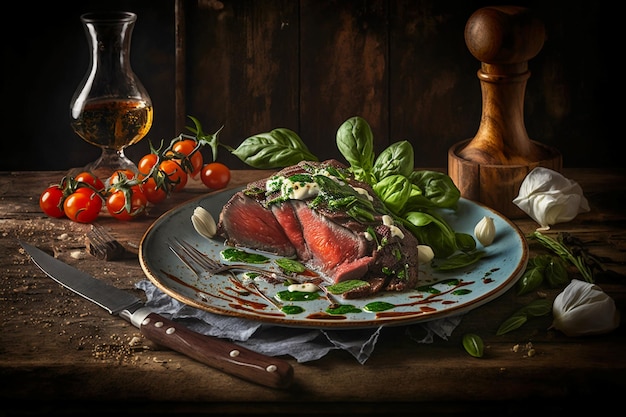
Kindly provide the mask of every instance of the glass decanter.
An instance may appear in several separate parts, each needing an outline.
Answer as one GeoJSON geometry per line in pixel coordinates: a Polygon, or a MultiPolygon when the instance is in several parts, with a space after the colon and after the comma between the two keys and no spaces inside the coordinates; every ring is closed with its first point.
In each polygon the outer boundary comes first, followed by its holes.
{"type": "Polygon", "coordinates": [[[138,142],[145,137],[153,123],[153,106],[149,95],[131,67],[130,60],[130,49],[132,33],[137,17],[133,12],[89,12],[80,17],[86,33],[90,50],[90,67],[81,83],[74,94],[70,104],[71,127],[85,141],[101,148],[102,152],[100,158],[83,168],[106,180],[115,170],[128,169],[137,172],[137,167],[124,153],[125,148],[138,142]]]}

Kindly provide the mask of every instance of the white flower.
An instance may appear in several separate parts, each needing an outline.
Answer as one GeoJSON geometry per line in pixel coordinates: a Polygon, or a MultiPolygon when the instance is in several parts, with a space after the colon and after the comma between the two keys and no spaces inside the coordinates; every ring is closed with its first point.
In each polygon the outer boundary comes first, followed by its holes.
{"type": "Polygon", "coordinates": [[[512,202],[539,224],[543,230],[547,230],[556,223],[567,222],[575,218],[578,213],[588,212],[590,208],[581,188],[576,182],[568,179],[558,172],[542,167],[535,167],[524,179],[520,187],[519,194],[512,202]]]}
{"type": "Polygon", "coordinates": [[[581,336],[608,333],[619,326],[620,318],[613,299],[603,292],[601,288],[594,284],[574,279],[570,283],[555,299],[553,305],[553,322],[551,327],[559,330],[568,336],[581,336]]]}
{"type": "Polygon", "coordinates": [[[496,230],[493,218],[492,217],[484,216],[476,225],[474,229],[474,234],[477,240],[484,246],[488,246],[492,244],[494,240],[496,234],[496,230]]]}

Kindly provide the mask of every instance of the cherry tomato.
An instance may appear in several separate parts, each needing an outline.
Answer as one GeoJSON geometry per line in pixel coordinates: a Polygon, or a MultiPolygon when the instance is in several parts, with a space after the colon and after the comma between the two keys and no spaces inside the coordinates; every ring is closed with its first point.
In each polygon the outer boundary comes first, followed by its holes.
{"type": "Polygon", "coordinates": [[[97,190],[100,191],[104,190],[105,186],[103,181],[99,178],[90,172],[86,171],[81,172],[74,177],[75,180],[83,183],[88,184],[93,187],[97,190]]]}
{"type": "Polygon", "coordinates": [[[163,160],[159,165],[159,169],[168,179],[173,188],[171,189],[174,191],[180,191],[185,187],[188,180],[188,174],[184,170],[178,163],[173,160],[163,160]]]}
{"type": "Polygon", "coordinates": [[[118,182],[120,182],[124,177],[128,180],[133,179],[135,176],[135,172],[129,169],[121,169],[123,170],[118,170],[114,172],[113,173],[109,178],[108,181],[109,186],[112,186],[118,182]]]}
{"type": "Polygon", "coordinates": [[[81,187],[67,197],[64,202],[63,206],[65,214],[70,220],[81,223],[90,223],[97,219],[101,210],[103,202],[99,194],[87,187],[81,187]]]}
{"type": "MultiPolygon", "coordinates": [[[[199,149],[195,150],[197,143],[194,139],[182,139],[174,143],[172,147],[172,151],[187,156],[192,168],[192,171],[187,170],[188,175],[193,177],[197,176],[202,168],[204,163],[203,156],[199,149]]],[[[177,161],[182,167],[183,165],[180,160],[175,159],[173,160],[177,161]]],[[[171,155],[171,151],[169,154],[171,155]]]]}
{"type": "Polygon", "coordinates": [[[153,167],[158,161],[158,155],[153,153],[144,155],[139,161],[138,168],[139,174],[144,177],[148,175],[153,167]]]}
{"type": "Polygon", "coordinates": [[[145,209],[148,201],[140,185],[135,185],[130,187],[128,195],[129,199],[128,202],[126,193],[121,189],[112,189],[106,201],[106,208],[110,215],[119,220],[127,221],[136,218],[145,212],[145,209]]]}
{"type": "Polygon", "coordinates": [[[161,187],[157,187],[156,181],[154,177],[150,177],[142,183],[142,189],[148,201],[149,202],[155,204],[160,202],[164,200],[167,196],[167,192],[161,187]]]}
{"type": "Polygon", "coordinates": [[[95,191],[91,188],[87,186],[80,186],[74,190],[74,193],[81,193],[86,195],[90,197],[94,196],[95,198],[94,194],[96,194],[96,196],[99,196],[98,192],[95,191]]]}
{"type": "Polygon", "coordinates": [[[45,214],[50,217],[57,218],[65,217],[65,213],[63,207],[65,197],[63,188],[58,185],[51,185],[43,191],[43,192],[40,196],[39,203],[40,207],[45,214]]]}
{"type": "Polygon", "coordinates": [[[230,169],[225,165],[221,163],[217,162],[207,163],[202,169],[201,174],[201,179],[204,184],[210,189],[215,190],[225,188],[228,184],[230,180],[231,174],[230,169]]]}

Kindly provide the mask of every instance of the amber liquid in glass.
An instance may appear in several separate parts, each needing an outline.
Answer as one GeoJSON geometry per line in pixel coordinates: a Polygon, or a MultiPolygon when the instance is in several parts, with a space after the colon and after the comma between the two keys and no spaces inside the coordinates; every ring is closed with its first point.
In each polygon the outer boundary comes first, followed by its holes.
{"type": "Polygon", "coordinates": [[[100,147],[119,150],[138,142],[147,134],[151,127],[153,120],[153,107],[142,100],[103,99],[86,103],[84,108],[77,118],[71,121],[71,125],[75,132],[87,142],[100,147]]]}

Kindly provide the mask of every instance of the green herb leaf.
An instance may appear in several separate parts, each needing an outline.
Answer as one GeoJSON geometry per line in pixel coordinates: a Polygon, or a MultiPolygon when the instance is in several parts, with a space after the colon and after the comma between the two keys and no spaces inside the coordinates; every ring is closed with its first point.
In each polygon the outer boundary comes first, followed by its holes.
{"type": "Polygon", "coordinates": [[[569,262],[577,268],[585,280],[590,283],[594,283],[592,270],[586,262],[584,256],[579,255],[577,256],[570,250],[564,242],[565,236],[560,233],[558,238],[554,239],[535,230],[533,233],[527,236],[527,238],[536,240],[560,257],[565,261],[569,262]]]}
{"type": "Polygon", "coordinates": [[[470,252],[476,249],[476,241],[473,236],[467,233],[455,232],[455,238],[456,244],[458,249],[464,252],[470,252]]]}
{"type": "Polygon", "coordinates": [[[350,290],[371,285],[367,281],[359,280],[346,280],[333,285],[327,286],[327,290],[332,294],[341,294],[350,290]]]}
{"type": "Polygon", "coordinates": [[[563,261],[559,258],[552,258],[550,262],[546,265],[545,272],[545,277],[548,284],[551,288],[556,288],[566,284],[569,282],[569,276],[566,268],[563,261]]]}
{"type": "Polygon", "coordinates": [[[411,185],[408,179],[402,175],[395,174],[386,177],[372,186],[378,196],[393,213],[400,215],[405,206],[411,192],[411,185]]]}
{"type": "Polygon", "coordinates": [[[314,161],[318,161],[317,157],[312,154],[298,135],[290,129],[284,128],[277,128],[268,133],[262,133],[245,139],[232,153],[245,163],[255,168],[264,169],[281,168],[296,164],[304,160],[314,161]]]}
{"type": "Polygon", "coordinates": [[[544,277],[543,268],[539,267],[532,267],[534,268],[527,269],[524,274],[516,284],[517,288],[516,295],[523,295],[528,293],[536,289],[543,283],[544,277]]]}
{"type": "Polygon", "coordinates": [[[502,335],[518,328],[522,326],[527,321],[528,317],[524,314],[522,315],[514,315],[510,317],[501,324],[496,333],[496,335],[502,335]]]}
{"type": "Polygon", "coordinates": [[[428,202],[428,206],[434,206],[440,208],[445,208],[456,209],[460,196],[460,191],[453,182],[450,176],[442,172],[429,170],[416,170],[411,173],[409,177],[412,183],[420,188],[424,197],[428,202]]]}
{"type": "Polygon", "coordinates": [[[538,299],[531,302],[521,309],[520,308],[519,312],[524,312],[527,316],[532,317],[537,317],[546,315],[552,311],[552,303],[545,299],[538,299]]]}
{"type": "Polygon", "coordinates": [[[482,339],[476,334],[469,333],[464,335],[462,339],[462,344],[465,349],[471,356],[479,358],[483,356],[484,346],[482,339]]]}
{"type": "Polygon", "coordinates": [[[395,305],[387,302],[381,301],[377,301],[366,304],[363,309],[368,312],[376,312],[385,311],[390,309],[395,308],[395,305]]]}
{"type": "Polygon", "coordinates": [[[348,118],[338,129],[336,135],[336,143],[339,150],[350,165],[356,179],[372,184],[372,172],[374,157],[373,132],[366,120],[358,116],[348,118]]]}
{"type": "Polygon", "coordinates": [[[415,168],[414,165],[414,151],[410,142],[406,141],[400,141],[390,145],[379,154],[375,161],[373,168],[373,174],[377,181],[380,181],[385,178],[392,175],[400,175],[407,177],[412,173],[415,168]]]}
{"type": "Polygon", "coordinates": [[[483,258],[487,253],[484,251],[476,251],[467,253],[462,252],[454,254],[444,260],[440,263],[433,265],[433,269],[440,271],[444,271],[456,269],[471,265],[483,258]]]}
{"type": "Polygon", "coordinates": [[[296,260],[285,258],[279,258],[274,261],[280,268],[282,270],[287,273],[301,273],[305,271],[306,267],[300,262],[296,260]]]}
{"type": "Polygon", "coordinates": [[[227,248],[219,252],[223,259],[232,262],[241,262],[255,264],[261,264],[269,262],[269,258],[263,255],[254,253],[250,253],[238,248],[227,248]]]}
{"type": "Polygon", "coordinates": [[[496,335],[502,335],[520,327],[525,323],[526,323],[529,317],[539,317],[548,314],[552,309],[552,304],[547,300],[543,299],[539,299],[533,301],[515,312],[515,313],[501,324],[496,333],[496,335]]]}

